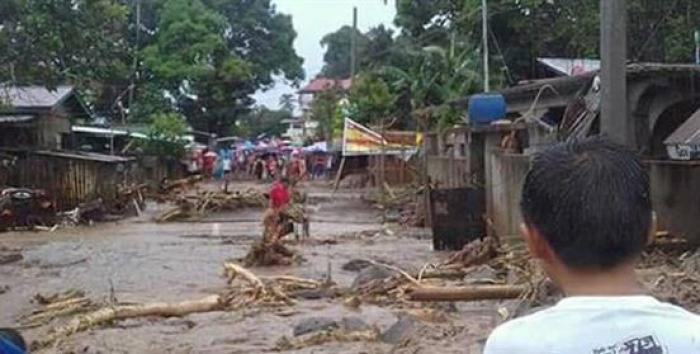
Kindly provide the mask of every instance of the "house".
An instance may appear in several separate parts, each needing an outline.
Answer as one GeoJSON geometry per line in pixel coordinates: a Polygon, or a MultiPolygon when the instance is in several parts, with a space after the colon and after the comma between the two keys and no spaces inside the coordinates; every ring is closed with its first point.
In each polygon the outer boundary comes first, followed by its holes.
{"type": "Polygon", "coordinates": [[[321,77],[317,77],[309,82],[306,86],[302,87],[298,92],[299,96],[299,106],[304,117],[310,112],[312,103],[315,96],[319,93],[333,89],[337,89],[343,92],[347,92],[351,87],[352,83],[352,79],[333,79],[321,77]]]}
{"type": "Polygon", "coordinates": [[[282,138],[289,140],[293,144],[298,145],[302,145],[308,137],[315,137],[319,124],[318,122],[310,119],[306,120],[300,117],[295,118],[283,119],[281,122],[287,126],[286,132],[282,134],[282,138]]]}
{"type": "Polygon", "coordinates": [[[69,137],[71,133],[71,121],[81,119],[89,119],[91,115],[90,111],[77,94],[74,86],[59,86],[53,89],[37,86],[14,87],[10,86],[0,87],[0,147],[10,148],[54,150],[64,148],[69,145],[69,137]]]}
{"type": "Polygon", "coordinates": [[[556,58],[542,57],[536,59],[538,77],[545,77],[575,76],[598,71],[601,65],[601,61],[597,59],[565,58],[556,58]]]}
{"type": "Polygon", "coordinates": [[[666,146],[668,155],[672,160],[696,160],[700,159],[700,110],[698,110],[670,135],[664,142],[666,146]]]}
{"type": "Polygon", "coordinates": [[[302,87],[298,92],[299,98],[299,107],[301,111],[301,115],[300,119],[303,121],[304,131],[304,138],[310,137],[314,137],[319,122],[315,122],[311,116],[312,105],[315,98],[320,93],[330,90],[337,90],[344,96],[351,87],[352,85],[352,79],[333,79],[321,77],[317,77],[309,82],[306,86],[302,87]]]}
{"type": "MultiPolygon", "coordinates": [[[[439,183],[443,189],[472,188],[484,194],[486,220],[489,220],[488,231],[504,240],[518,240],[518,228],[522,220],[518,206],[523,178],[527,172],[533,153],[557,140],[568,140],[601,133],[599,120],[601,87],[597,71],[585,72],[575,75],[563,75],[568,69],[562,66],[558,77],[528,82],[498,91],[506,100],[508,124],[474,125],[429,135],[426,139],[426,149],[428,174],[433,183],[439,183]]],[[[652,63],[634,63],[627,66],[627,116],[614,118],[627,120],[629,125],[630,147],[641,154],[649,173],[652,197],[660,228],[700,245],[700,200],[697,193],[686,192],[700,189],[700,163],[692,158],[695,150],[700,151],[700,90],[700,65],[652,63]],[[684,157],[687,162],[669,158],[669,151],[672,157],[684,157]]]]}

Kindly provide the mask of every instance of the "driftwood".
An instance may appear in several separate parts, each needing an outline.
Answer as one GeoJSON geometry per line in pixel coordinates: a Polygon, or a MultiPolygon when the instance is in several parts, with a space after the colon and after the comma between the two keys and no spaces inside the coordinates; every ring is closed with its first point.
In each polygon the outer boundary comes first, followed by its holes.
{"type": "Polygon", "coordinates": [[[87,314],[78,316],[74,318],[65,325],[55,328],[50,334],[32,344],[34,350],[52,345],[54,343],[75,333],[83,331],[92,327],[119,320],[140,317],[152,316],[173,317],[178,317],[193,313],[216,311],[225,309],[227,305],[227,301],[222,297],[218,295],[213,295],[197,300],[189,301],[185,301],[177,303],[152,303],[140,305],[122,305],[103,308],[87,314]]]}
{"type": "Polygon", "coordinates": [[[482,240],[475,240],[465,245],[462,250],[458,251],[441,264],[439,268],[446,269],[452,269],[467,268],[476,265],[484,264],[497,255],[497,240],[491,237],[487,237],[482,240]]]}
{"type": "Polygon", "coordinates": [[[176,189],[180,189],[192,186],[199,181],[203,180],[203,175],[195,175],[188,177],[171,181],[164,180],[161,186],[161,191],[170,191],[176,189]]]}
{"type": "Polygon", "coordinates": [[[236,191],[231,193],[208,191],[192,194],[175,194],[158,197],[162,200],[173,202],[176,206],[164,212],[155,218],[157,222],[164,222],[187,218],[202,215],[208,212],[225,211],[230,211],[245,208],[256,208],[263,207],[267,201],[262,193],[253,189],[244,191],[236,191]]]}
{"type": "Polygon", "coordinates": [[[528,288],[524,286],[508,285],[474,285],[476,286],[453,287],[417,287],[407,289],[406,294],[411,301],[475,301],[493,299],[511,299],[520,297],[527,293],[528,288]]]}
{"type": "MultiPolygon", "coordinates": [[[[245,268],[235,263],[224,263],[224,272],[229,284],[229,289],[224,294],[208,296],[200,299],[172,303],[156,302],[143,304],[111,305],[90,312],[75,316],[64,325],[55,328],[31,346],[35,350],[49,346],[75,333],[87,330],[92,327],[126,319],[152,316],[169,317],[179,317],[194,313],[233,310],[247,307],[253,305],[290,305],[294,303],[286,293],[298,289],[312,289],[319,288],[323,285],[317,281],[289,276],[280,276],[268,278],[260,278],[245,268]],[[234,286],[237,280],[241,280],[245,286],[234,286]]],[[[62,295],[47,297],[37,297],[38,301],[48,304],[52,311],[69,308],[73,305],[83,304],[82,292],[71,292],[62,295]]],[[[45,317],[34,320],[45,320],[45,317]]]]}

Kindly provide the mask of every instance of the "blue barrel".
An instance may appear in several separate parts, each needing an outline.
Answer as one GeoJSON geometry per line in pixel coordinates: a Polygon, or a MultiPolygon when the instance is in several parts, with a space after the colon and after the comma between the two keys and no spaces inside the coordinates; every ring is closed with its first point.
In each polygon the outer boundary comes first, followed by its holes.
{"type": "Polygon", "coordinates": [[[477,124],[489,124],[492,122],[506,117],[506,103],[503,95],[496,93],[490,94],[479,94],[471,96],[468,103],[468,114],[470,122],[477,124]]]}

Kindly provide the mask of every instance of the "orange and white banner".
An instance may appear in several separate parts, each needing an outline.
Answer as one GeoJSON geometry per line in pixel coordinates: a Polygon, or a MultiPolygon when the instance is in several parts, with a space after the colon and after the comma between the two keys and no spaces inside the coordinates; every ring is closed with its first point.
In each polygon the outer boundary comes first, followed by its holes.
{"type": "Polygon", "coordinates": [[[344,127],[342,149],[343,156],[356,156],[379,155],[383,154],[388,155],[394,155],[411,156],[417,151],[416,146],[390,143],[378,133],[346,117],[344,127]]]}

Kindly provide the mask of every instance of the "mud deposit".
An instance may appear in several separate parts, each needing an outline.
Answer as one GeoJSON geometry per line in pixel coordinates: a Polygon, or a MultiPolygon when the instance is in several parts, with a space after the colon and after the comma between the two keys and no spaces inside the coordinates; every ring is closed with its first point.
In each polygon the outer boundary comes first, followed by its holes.
{"type": "MultiPolygon", "coordinates": [[[[232,213],[212,215],[201,221],[157,224],[149,220],[166,206],[153,204],[143,216],[116,223],[38,233],[0,233],[0,249],[5,253],[19,253],[21,258],[0,266],[0,288],[6,291],[0,295],[0,326],[16,327],[21,316],[37,308],[32,299],[37,293],[52,294],[74,288],[83,290],[89,298],[100,302],[115,297],[120,302],[181,301],[218,293],[227,286],[222,277],[222,265],[225,261],[242,257],[261,234],[260,210],[245,210],[232,213]]],[[[42,353],[256,353],[277,351],[283,338],[294,338],[294,327],[305,320],[320,317],[332,322],[354,317],[382,335],[377,340],[348,342],[334,341],[285,352],[297,353],[480,353],[486,334],[501,320],[497,310],[503,303],[494,301],[465,304],[399,306],[362,304],[358,307],[345,306],[342,299],[317,298],[297,301],[293,306],[270,308],[250,308],[237,311],[194,314],[181,318],[147,318],[128,320],[94,328],[71,336],[54,347],[43,349],[42,353]],[[390,335],[384,333],[406,314],[410,317],[390,335]]],[[[344,265],[353,259],[369,259],[389,263],[404,269],[417,269],[444,256],[431,250],[431,241],[424,230],[403,229],[397,226],[382,226],[375,211],[354,193],[343,192],[333,195],[327,190],[316,188],[309,190],[314,203],[311,228],[312,242],[290,245],[307,260],[298,266],[250,269],[258,275],[287,275],[320,280],[330,277],[339,285],[350,286],[358,273],[342,269],[344,265]]],[[[22,330],[29,342],[38,339],[55,323],[22,330]]]]}

